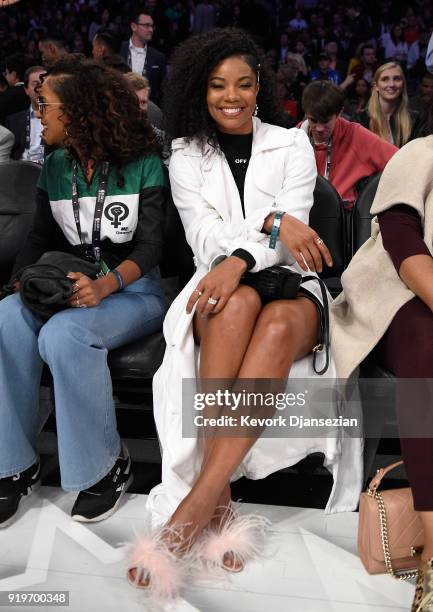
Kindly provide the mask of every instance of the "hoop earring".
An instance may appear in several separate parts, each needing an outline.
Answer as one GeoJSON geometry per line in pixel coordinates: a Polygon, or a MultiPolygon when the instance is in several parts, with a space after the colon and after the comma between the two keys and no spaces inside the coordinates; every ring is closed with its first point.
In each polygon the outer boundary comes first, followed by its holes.
{"type": "Polygon", "coordinates": [[[258,109],[259,109],[258,105],[256,103],[255,108],[253,115],[255,117],[257,117],[258,113],[258,109]]]}

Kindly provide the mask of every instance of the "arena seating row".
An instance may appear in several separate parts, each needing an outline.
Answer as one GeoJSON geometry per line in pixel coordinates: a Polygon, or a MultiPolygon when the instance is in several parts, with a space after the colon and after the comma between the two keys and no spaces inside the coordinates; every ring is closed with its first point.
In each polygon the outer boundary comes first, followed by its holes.
{"type": "MultiPolygon", "coordinates": [[[[310,214],[310,224],[324,240],[333,255],[334,268],[324,270],[322,276],[332,295],[336,296],[341,290],[340,278],[352,255],[370,235],[371,216],[369,212],[380,176],[372,177],[364,187],[353,210],[348,224],[339,195],[329,182],[318,176],[314,195],[314,204],[310,214]]],[[[28,232],[35,209],[34,198],[40,168],[33,163],[8,161],[0,164],[0,284],[8,280],[14,259],[28,232]]],[[[162,331],[110,352],[109,361],[115,395],[121,400],[125,397],[127,402],[139,405],[145,397],[148,404],[151,397],[151,379],[162,360],[165,347],[162,331]]],[[[164,284],[171,300],[193,274],[192,251],[186,243],[180,219],[174,204],[171,200],[168,204],[165,233],[165,251],[161,269],[164,284]]],[[[369,384],[365,399],[364,413],[368,413],[369,403],[373,399],[373,404],[379,398],[393,407],[393,398],[386,394],[383,398],[383,385],[379,385],[376,396],[369,384]]],[[[365,448],[365,472],[368,477],[377,448],[379,439],[368,439],[365,448]]],[[[390,376],[370,360],[363,369],[363,376],[381,379],[390,376]]]]}

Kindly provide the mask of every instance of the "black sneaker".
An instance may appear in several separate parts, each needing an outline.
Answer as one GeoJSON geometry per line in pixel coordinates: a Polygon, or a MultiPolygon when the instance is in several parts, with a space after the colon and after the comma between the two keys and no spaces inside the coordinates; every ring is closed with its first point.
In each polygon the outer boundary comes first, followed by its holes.
{"type": "Polygon", "coordinates": [[[117,509],[124,494],[133,482],[133,477],[131,471],[131,460],[128,450],[123,443],[121,452],[115,464],[109,473],[101,480],[91,487],[79,493],[71,512],[71,516],[73,520],[83,522],[96,522],[110,517],[117,509]]]}
{"type": "Polygon", "coordinates": [[[0,528],[4,528],[11,523],[19,508],[21,501],[28,496],[41,485],[40,476],[40,463],[38,459],[34,464],[22,472],[6,478],[0,479],[0,528]]]}

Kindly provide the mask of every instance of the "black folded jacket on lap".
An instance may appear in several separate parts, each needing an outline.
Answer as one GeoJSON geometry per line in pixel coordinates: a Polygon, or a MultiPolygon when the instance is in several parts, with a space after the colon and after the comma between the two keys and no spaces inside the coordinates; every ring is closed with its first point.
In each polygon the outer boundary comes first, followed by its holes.
{"type": "Polygon", "coordinates": [[[93,279],[97,277],[100,265],[63,252],[53,251],[46,253],[35,263],[19,271],[16,277],[20,284],[20,296],[25,306],[42,319],[47,320],[56,313],[68,307],[67,303],[73,293],[73,281],[66,276],[71,272],[80,272],[93,279]]]}

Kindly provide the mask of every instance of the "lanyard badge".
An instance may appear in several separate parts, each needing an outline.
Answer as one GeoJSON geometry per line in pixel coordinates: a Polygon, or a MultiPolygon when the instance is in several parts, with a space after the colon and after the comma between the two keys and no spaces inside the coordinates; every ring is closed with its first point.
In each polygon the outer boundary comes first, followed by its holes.
{"type": "Polygon", "coordinates": [[[92,237],[92,245],[84,244],[82,237],[78,191],[77,177],[78,171],[78,163],[74,160],[72,168],[72,202],[74,217],[78,235],[83,249],[83,255],[85,259],[95,261],[100,264],[102,275],[106,274],[109,270],[106,264],[101,259],[100,237],[101,231],[101,221],[103,209],[106,197],[109,171],[109,162],[103,162],[102,165],[98,188],[93,222],[92,237]]]}

